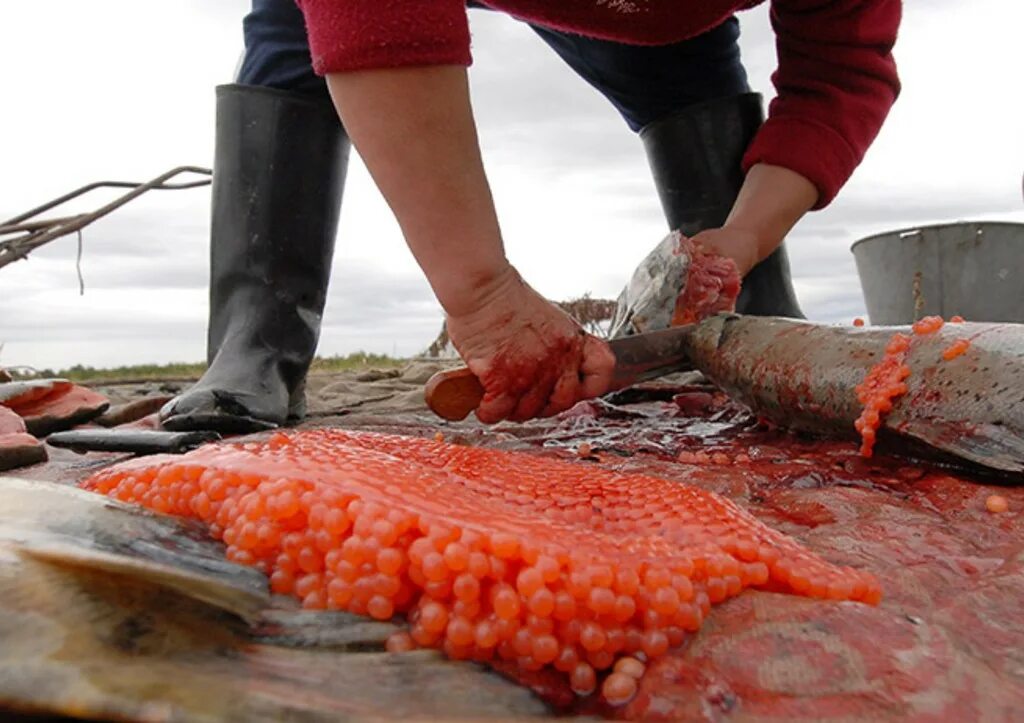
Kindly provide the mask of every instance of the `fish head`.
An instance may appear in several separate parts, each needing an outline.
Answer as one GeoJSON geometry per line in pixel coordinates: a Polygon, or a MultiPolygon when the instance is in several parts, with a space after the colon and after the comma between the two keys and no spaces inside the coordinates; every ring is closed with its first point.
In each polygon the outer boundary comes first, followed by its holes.
{"type": "Polygon", "coordinates": [[[675,308],[676,301],[683,287],[691,262],[690,256],[681,248],[679,232],[672,232],[665,237],[638,265],[618,298],[609,333],[610,339],[669,328],[675,308]]]}

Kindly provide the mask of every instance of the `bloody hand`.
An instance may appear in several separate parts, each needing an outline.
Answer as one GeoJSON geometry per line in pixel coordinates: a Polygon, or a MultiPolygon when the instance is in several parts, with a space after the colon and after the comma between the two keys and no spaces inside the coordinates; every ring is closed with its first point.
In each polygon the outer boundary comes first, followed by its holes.
{"type": "Polygon", "coordinates": [[[447,316],[447,327],[450,338],[469,368],[483,384],[485,395],[475,414],[482,422],[492,423],[507,419],[518,421],[555,414],[583,399],[599,396],[610,386],[615,359],[606,342],[588,334],[564,312],[543,298],[510,269],[481,299],[470,312],[447,316]]]}
{"type": "Polygon", "coordinates": [[[741,287],[740,272],[735,257],[750,253],[743,237],[730,233],[725,229],[716,229],[700,233],[689,239],[680,235],[679,253],[686,253],[690,259],[687,277],[677,299],[671,323],[675,326],[697,322],[721,312],[734,310],[741,287]]]}

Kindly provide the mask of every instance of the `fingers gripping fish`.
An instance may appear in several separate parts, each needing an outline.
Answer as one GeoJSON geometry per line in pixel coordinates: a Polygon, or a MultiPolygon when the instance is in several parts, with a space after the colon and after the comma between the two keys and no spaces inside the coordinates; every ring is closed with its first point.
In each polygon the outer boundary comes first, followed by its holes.
{"type": "Polygon", "coordinates": [[[677,232],[672,232],[642,261],[619,296],[609,332],[610,339],[629,336],[694,322],[720,312],[734,310],[740,290],[740,276],[733,260],[722,256],[677,232]]]}

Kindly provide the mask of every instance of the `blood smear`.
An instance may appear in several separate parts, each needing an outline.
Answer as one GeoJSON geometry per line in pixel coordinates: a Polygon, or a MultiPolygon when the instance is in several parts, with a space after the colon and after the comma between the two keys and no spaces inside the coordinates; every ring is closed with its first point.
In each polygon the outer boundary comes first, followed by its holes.
{"type": "Polygon", "coordinates": [[[640,659],[661,657],[700,627],[712,605],[739,594],[745,588],[765,585],[810,597],[878,603],[882,593],[873,575],[824,562],[789,538],[768,528],[729,500],[691,485],[532,455],[456,445],[434,440],[332,430],[275,433],[265,440],[209,445],[181,457],[149,457],[109,467],[87,480],[85,487],[159,511],[200,519],[227,545],[227,558],[266,571],[273,591],[298,597],[306,608],[342,609],[379,619],[406,615],[411,629],[388,643],[395,652],[415,646],[437,648],[456,659],[513,661],[526,671],[549,667],[561,672],[580,695],[602,688],[619,705],[632,696],[640,659]],[[621,659],[617,673],[599,681],[621,659]]]}

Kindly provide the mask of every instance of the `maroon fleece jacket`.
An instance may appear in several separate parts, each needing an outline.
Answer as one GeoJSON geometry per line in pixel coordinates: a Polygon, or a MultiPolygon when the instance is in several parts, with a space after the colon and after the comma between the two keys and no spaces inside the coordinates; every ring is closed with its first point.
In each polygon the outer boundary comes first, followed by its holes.
{"type": "MultiPolygon", "coordinates": [[[[744,169],[761,162],[790,168],[812,181],[819,191],[818,209],[828,204],[854,171],[877,134],[900,89],[892,52],[901,16],[901,0],[772,0],[771,19],[777,37],[778,67],[772,78],[779,94],[770,104],[768,118],[744,156],[744,169]]],[[[465,0],[298,0],[306,19],[314,69],[320,74],[362,69],[445,64],[469,65],[471,58],[465,0]]],[[[718,25],[735,12],[759,4],[762,0],[485,0],[488,6],[539,25],[586,36],[640,45],[666,44],[693,37],[718,25]]]]}

